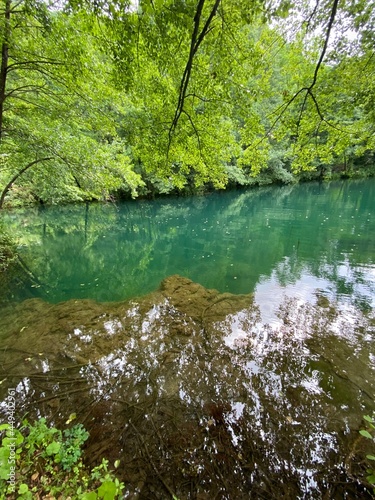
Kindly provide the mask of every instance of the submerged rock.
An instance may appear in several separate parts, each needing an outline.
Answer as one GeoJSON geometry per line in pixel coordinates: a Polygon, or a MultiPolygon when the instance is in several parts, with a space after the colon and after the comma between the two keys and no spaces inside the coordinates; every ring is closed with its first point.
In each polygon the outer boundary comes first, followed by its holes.
{"type": "MultiPolygon", "coordinates": [[[[136,301],[132,300],[118,303],[98,303],[92,300],[72,300],[56,304],[49,304],[40,299],[29,299],[3,312],[0,328],[0,346],[6,346],[8,363],[11,359],[23,363],[18,354],[22,351],[28,355],[27,371],[32,370],[33,365],[30,361],[30,355],[36,360],[46,356],[49,363],[53,363],[54,357],[68,357],[74,361],[95,363],[101,356],[106,355],[123,346],[132,338],[152,334],[155,338],[161,335],[189,337],[200,333],[211,324],[246,307],[254,308],[252,295],[239,296],[206,289],[202,286],[178,275],[174,275],[162,281],[160,289],[136,301]]],[[[40,363],[36,362],[34,368],[40,370],[40,363]]]]}
{"type": "Polygon", "coordinates": [[[208,289],[176,274],[163,280],[158,290],[137,300],[102,304],[89,300],[75,300],[51,305],[35,298],[4,310],[0,330],[1,389],[5,395],[8,387],[17,387],[17,410],[20,416],[27,412],[30,418],[44,415],[63,425],[69,415],[74,412],[90,433],[87,455],[94,464],[103,456],[122,459],[122,477],[128,488],[128,498],[164,498],[172,491],[180,498],[249,498],[250,491],[253,498],[320,498],[325,494],[342,498],[350,489],[353,499],[357,494],[351,483],[352,470],[347,475],[335,471],[345,470],[345,459],[351,451],[352,436],[349,429],[358,425],[365,407],[371,408],[371,386],[374,382],[374,371],[368,370],[364,383],[355,372],[359,365],[363,370],[375,341],[362,333],[372,324],[363,319],[346,325],[346,335],[334,344],[332,311],[329,307],[299,308],[294,303],[286,304],[278,330],[260,324],[258,309],[251,295],[233,295],[208,289]],[[357,352],[350,349],[355,339],[357,352]],[[334,355],[335,346],[340,352],[334,355]]]}

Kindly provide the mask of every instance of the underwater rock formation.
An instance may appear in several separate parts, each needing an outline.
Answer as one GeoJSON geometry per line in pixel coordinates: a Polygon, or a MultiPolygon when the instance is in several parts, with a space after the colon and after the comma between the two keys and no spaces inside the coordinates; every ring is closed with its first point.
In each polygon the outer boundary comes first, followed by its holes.
{"type": "Polygon", "coordinates": [[[338,317],[333,308],[299,306],[288,302],[280,312],[280,327],[276,329],[261,324],[258,309],[251,295],[236,295],[210,290],[176,274],[163,280],[158,290],[136,300],[113,303],[99,303],[89,300],[73,300],[57,304],[48,304],[38,299],[31,299],[4,310],[0,327],[1,390],[16,386],[18,415],[29,412],[29,419],[44,415],[62,426],[72,412],[91,434],[86,456],[95,464],[103,455],[113,460],[121,458],[121,475],[128,489],[129,498],[167,498],[172,491],[179,498],[303,498],[321,498],[324,493],[338,498],[349,491],[353,499],[358,494],[349,474],[341,473],[354,440],[348,429],[357,426],[364,407],[371,408],[374,377],[371,373],[363,381],[358,374],[373,351],[374,340],[363,334],[374,327],[369,318],[351,322],[337,334],[338,317]],[[348,365],[347,357],[354,341],[357,348],[348,365]]]}

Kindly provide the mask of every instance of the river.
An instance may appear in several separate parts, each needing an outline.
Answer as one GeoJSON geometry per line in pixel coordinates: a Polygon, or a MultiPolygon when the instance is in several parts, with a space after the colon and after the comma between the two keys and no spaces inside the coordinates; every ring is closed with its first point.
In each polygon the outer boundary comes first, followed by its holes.
{"type": "Polygon", "coordinates": [[[11,211],[2,216],[17,240],[27,279],[16,279],[2,291],[3,319],[0,327],[2,378],[17,388],[19,411],[61,422],[74,410],[93,436],[90,451],[95,460],[103,450],[114,459],[121,457],[128,498],[167,498],[171,490],[180,498],[366,498],[364,455],[367,443],[358,440],[363,415],[374,411],[375,361],[374,313],[375,294],[375,179],[307,184],[217,193],[189,198],[169,198],[146,201],[31,208],[11,211]],[[81,380],[80,391],[66,391],[70,380],[73,388],[81,380]]]}

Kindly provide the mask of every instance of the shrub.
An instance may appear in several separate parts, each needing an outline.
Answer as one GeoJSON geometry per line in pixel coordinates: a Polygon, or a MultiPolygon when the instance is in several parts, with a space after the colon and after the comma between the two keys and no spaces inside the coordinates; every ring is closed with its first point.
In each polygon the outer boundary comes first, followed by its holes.
{"type": "MultiPolygon", "coordinates": [[[[0,426],[3,436],[0,451],[0,498],[31,500],[35,498],[65,498],[69,497],[82,500],[94,500],[98,499],[111,500],[118,499],[124,486],[108,467],[108,460],[103,459],[100,465],[90,470],[82,463],[82,447],[89,435],[81,423],[62,431],[56,428],[47,426],[46,419],[42,418],[33,424],[24,419],[21,429],[16,429],[9,423],[0,426]]],[[[114,466],[119,466],[117,461],[114,466]]]]}

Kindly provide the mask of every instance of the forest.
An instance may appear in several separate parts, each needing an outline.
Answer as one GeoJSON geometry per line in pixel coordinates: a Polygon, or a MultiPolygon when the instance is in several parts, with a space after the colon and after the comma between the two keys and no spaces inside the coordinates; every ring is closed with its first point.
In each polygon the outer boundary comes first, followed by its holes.
{"type": "Polygon", "coordinates": [[[1,14],[0,125],[0,208],[22,206],[36,202],[54,204],[66,202],[154,196],[160,194],[187,194],[228,187],[275,183],[291,183],[301,180],[372,175],[374,170],[375,112],[374,2],[363,0],[269,0],[139,0],[67,0],[2,0],[1,14]]]}

